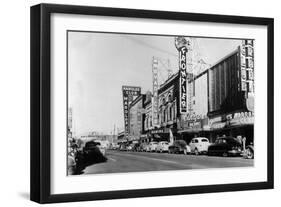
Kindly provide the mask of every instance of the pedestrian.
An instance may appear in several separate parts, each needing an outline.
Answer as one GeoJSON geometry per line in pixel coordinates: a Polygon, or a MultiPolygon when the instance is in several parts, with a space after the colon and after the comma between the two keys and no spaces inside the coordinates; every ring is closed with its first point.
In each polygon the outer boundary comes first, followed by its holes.
{"type": "Polygon", "coordinates": [[[246,138],[245,135],[242,139],[243,147],[243,153],[245,151],[246,147],[246,138]]]}
{"type": "Polygon", "coordinates": [[[242,141],[242,136],[240,135],[238,136],[237,137],[238,142],[242,145],[243,144],[242,141]]]}

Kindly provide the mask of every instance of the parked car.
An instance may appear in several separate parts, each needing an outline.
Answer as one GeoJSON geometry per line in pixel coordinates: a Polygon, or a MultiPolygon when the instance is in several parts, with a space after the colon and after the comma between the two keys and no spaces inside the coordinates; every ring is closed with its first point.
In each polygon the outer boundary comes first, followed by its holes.
{"type": "Polygon", "coordinates": [[[126,151],[126,145],[122,144],[120,144],[119,149],[121,151],[126,151]]]}
{"type": "Polygon", "coordinates": [[[208,155],[221,155],[225,157],[230,156],[240,156],[242,152],[242,146],[241,144],[236,138],[232,137],[220,137],[216,139],[215,143],[209,146],[208,149],[208,155]]]}
{"type": "Polygon", "coordinates": [[[140,143],[134,143],[132,147],[132,151],[136,152],[139,151],[140,145],[140,143]]]}
{"type": "Polygon", "coordinates": [[[100,151],[103,155],[104,157],[106,153],[106,146],[102,145],[99,141],[95,141],[96,145],[96,147],[98,147],[100,151]]]}
{"type": "Polygon", "coordinates": [[[133,146],[134,145],[130,144],[126,146],[126,150],[128,151],[132,151],[133,147],[133,146]]]}
{"type": "Polygon", "coordinates": [[[156,152],[160,152],[160,153],[164,152],[168,152],[169,142],[165,141],[160,141],[156,147],[156,152]]]}
{"type": "Polygon", "coordinates": [[[180,154],[178,153],[189,154],[191,152],[190,148],[184,140],[175,140],[172,145],[171,144],[168,148],[168,152],[171,153],[176,153],[180,154]]]}
{"type": "Polygon", "coordinates": [[[158,142],[153,141],[149,143],[147,150],[149,152],[155,152],[156,150],[156,148],[158,144],[158,142]]]}
{"type": "Polygon", "coordinates": [[[83,149],[83,161],[87,163],[90,162],[103,162],[107,160],[107,158],[105,156],[105,149],[102,147],[101,146],[99,142],[91,141],[90,141],[86,143],[84,148],[83,149]]]}
{"type": "Polygon", "coordinates": [[[92,164],[96,163],[105,162],[107,161],[107,159],[105,155],[105,149],[102,148],[104,147],[101,147],[99,142],[92,141],[86,142],[84,147],[82,149],[78,149],[75,154],[75,160],[71,159],[71,157],[70,156],[68,160],[72,167],[75,162],[75,169],[73,168],[71,169],[73,174],[80,174],[85,167],[92,164]],[[75,170],[74,172],[72,171],[75,170]]]}
{"type": "Polygon", "coordinates": [[[208,149],[208,148],[210,144],[208,139],[204,137],[197,137],[192,139],[189,145],[191,150],[191,153],[194,153],[195,155],[204,154],[202,153],[207,153],[208,149]]]}
{"type": "Polygon", "coordinates": [[[115,143],[112,143],[110,147],[111,150],[115,150],[119,149],[119,145],[115,143]]]}
{"type": "Polygon", "coordinates": [[[140,151],[143,152],[147,152],[148,150],[149,144],[145,142],[143,143],[141,143],[140,146],[140,151]]]}

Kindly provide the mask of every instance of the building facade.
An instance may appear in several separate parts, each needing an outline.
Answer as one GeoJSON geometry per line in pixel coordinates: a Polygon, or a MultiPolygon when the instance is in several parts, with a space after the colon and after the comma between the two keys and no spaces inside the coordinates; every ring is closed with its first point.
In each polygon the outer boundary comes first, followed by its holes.
{"type": "Polygon", "coordinates": [[[253,42],[244,40],[241,45],[231,53],[220,60],[215,64],[195,77],[187,83],[193,88],[190,107],[192,109],[185,115],[181,115],[178,124],[178,133],[180,138],[189,142],[193,137],[200,136],[208,137],[212,143],[215,141],[217,137],[221,136],[246,137],[248,143],[253,142],[254,133],[254,104],[253,53],[253,42]],[[248,47],[251,52],[246,52],[248,47]],[[243,46],[245,51],[243,53],[243,46]]]}
{"type": "Polygon", "coordinates": [[[135,98],[129,106],[129,139],[130,141],[135,140],[139,140],[142,133],[144,129],[144,124],[143,126],[144,119],[143,115],[144,113],[143,105],[144,106],[145,95],[140,94],[137,98],[135,98]]]}
{"type": "Polygon", "coordinates": [[[144,129],[142,137],[142,141],[146,142],[153,141],[168,141],[169,139],[170,130],[176,134],[177,128],[176,126],[177,124],[178,109],[179,97],[178,93],[179,87],[179,72],[169,77],[162,85],[161,84],[157,92],[157,99],[153,97],[151,93],[148,93],[144,102],[144,112],[145,110],[144,119],[144,129]],[[153,118],[152,102],[157,100],[158,110],[157,108],[158,113],[157,118],[157,125],[153,123],[153,118]]]}
{"type": "Polygon", "coordinates": [[[159,116],[158,116],[160,127],[165,128],[169,128],[173,129],[174,128],[176,123],[177,123],[178,110],[178,98],[179,90],[178,92],[179,77],[178,73],[177,73],[172,76],[165,82],[161,85],[158,91],[159,110],[158,108],[158,110],[159,116]]]}
{"type": "Polygon", "coordinates": [[[206,136],[205,130],[207,130],[208,120],[207,113],[208,115],[208,81],[207,83],[208,75],[208,70],[206,70],[194,77],[188,82],[190,90],[190,96],[189,109],[189,113],[180,116],[177,127],[178,127],[178,131],[179,137],[189,143],[191,139],[197,136],[206,136]]]}
{"type": "Polygon", "coordinates": [[[218,136],[232,136],[236,137],[241,136],[247,138],[247,143],[253,142],[254,132],[254,66],[253,41],[243,40],[239,47],[210,67],[198,74],[188,74],[186,84],[188,100],[186,107],[188,109],[186,113],[180,113],[180,73],[178,72],[168,78],[164,83],[160,85],[157,91],[157,97],[154,97],[150,92],[135,99],[130,106],[130,135],[133,137],[141,137],[142,142],[169,140],[169,136],[173,133],[174,139],[182,139],[189,143],[192,138],[200,136],[207,137],[213,143],[218,136]],[[154,104],[156,100],[158,107],[157,126],[154,121],[155,117],[152,109],[154,104]]]}
{"type": "Polygon", "coordinates": [[[208,71],[208,81],[209,91],[208,89],[209,97],[209,108],[208,112],[209,116],[213,116],[217,114],[226,113],[235,110],[242,109],[245,105],[245,92],[241,90],[240,70],[241,66],[240,65],[240,61],[239,50],[237,49],[232,53],[218,62],[218,63],[211,67],[208,71]]]}
{"type": "Polygon", "coordinates": [[[147,92],[146,97],[145,95],[144,106],[144,121],[143,126],[144,124],[144,129],[143,133],[145,134],[149,132],[149,130],[153,129],[152,112],[152,96],[151,92],[147,92]]]}

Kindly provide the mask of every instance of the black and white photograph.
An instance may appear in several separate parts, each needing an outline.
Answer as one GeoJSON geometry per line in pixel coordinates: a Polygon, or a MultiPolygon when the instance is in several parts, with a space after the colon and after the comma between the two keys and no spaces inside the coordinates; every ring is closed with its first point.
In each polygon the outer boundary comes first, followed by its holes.
{"type": "Polygon", "coordinates": [[[67,99],[66,104],[67,118],[67,134],[66,138],[67,148],[67,176],[74,176],[92,174],[146,172],[158,171],[201,170],[232,168],[253,168],[255,164],[255,136],[254,132],[255,120],[255,39],[206,37],[181,35],[122,33],[91,31],[70,30],[66,32],[67,99]]]}

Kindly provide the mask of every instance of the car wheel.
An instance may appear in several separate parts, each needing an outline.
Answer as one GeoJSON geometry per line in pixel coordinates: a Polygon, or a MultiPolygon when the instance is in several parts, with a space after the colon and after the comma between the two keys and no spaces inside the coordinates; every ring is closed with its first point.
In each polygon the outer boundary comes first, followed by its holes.
{"type": "Polygon", "coordinates": [[[228,155],[228,153],[227,152],[223,152],[222,156],[225,157],[229,156],[228,155]]]}
{"type": "Polygon", "coordinates": [[[254,153],[252,151],[251,149],[250,151],[249,147],[247,150],[246,148],[246,158],[249,159],[253,159],[254,157],[254,153]]]}
{"type": "Polygon", "coordinates": [[[195,155],[199,155],[199,152],[197,148],[196,147],[194,151],[195,155]]]}

